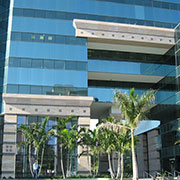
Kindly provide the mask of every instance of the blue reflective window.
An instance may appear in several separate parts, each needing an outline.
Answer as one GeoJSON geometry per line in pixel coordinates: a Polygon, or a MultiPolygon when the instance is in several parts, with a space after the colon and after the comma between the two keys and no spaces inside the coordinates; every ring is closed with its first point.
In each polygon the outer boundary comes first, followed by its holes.
{"type": "Polygon", "coordinates": [[[19,94],[30,94],[30,86],[28,85],[19,85],[19,94]]]}
{"type": "Polygon", "coordinates": [[[153,1],[153,7],[161,8],[162,7],[162,3],[158,1],[153,1]]]}
{"type": "Polygon", "coordinates": [[[152,3],[153,4],[151,0],[145,0],[144,3],[145,7],[146,6],[152,7],[152,3]]]}
{"type": "Polygon", "coordinates": [[[10,59],[9,57],[9,66],[12,67],[20,67],[20,61],[21,63],[20,58],[15,58],[11,57],[10,59]]]}
{"type": "Polygon", "coordinates": [[[78,62],[77,65],[76,69],[79,70],[87,70],[87,63],[82,62],[78,62]]]}
{"type": "Polygon", "coordinates": [[[44,60],[44,68],[47,69],[54,69],[54,61],[48,60],[44,60]]]}
{"type": "Polygon", "coordinates": [[[168,3],[162,3],[162,8],[169,9],[170,9],[170,4],[168,3]]]}
{"type": "Polygon", "coordinates": [[[55,38],[55,42],[58,43],[65,43],[65,37],[64,36],[60,36],[56,35],[55,38]]]}
{"type": "Polygon", "coordinates": [[[32,39],[32,33],[21,33],[21,39],[24,41],[31,41],[32,39]]]}
{"type": "Polygon", "coordinates": [[[71,61],[67,61],[66,63],[65,61],[65,69],[70,70],[76,69],[76,62],[71,61]]]}
{"type": "Polygon", "coordinates": [[[54,18],[54,20],[57,16],[56,17],[56,12],[54,11],[46,11],[46,18],[54,18]]]}
{"type": "Polygon", "coordinates": [[[23,16],[32,17],[34,17],[34,11],[33,11],[30,9],[23,9],[23,16]]]}
{"type": "Polygon", "coordinates": [[[7,89],[7,93],[18,93],[18,85],[8,85],[7,89]]]}
{"type": "Polygon", "coordinates": [[[16,16],[23,16],[23,11],[25,10],[18,8],[14,8],[13,11],[13,15],[16,16]]]}
{"type": "Polygon", "coordinates": [[[36,116],[28,116],[28,124],[37,123],[38,121],[38,117],[36,116]]]}
{"type": "Polygon", "coordinates": [[[39,60],[32,60],[32,68],[43,68],[43,60],[37,59],[39,60]]]}
{"type": "Polygon", "coordinates": [[[45,35],[43,34],[36,34],[36,38],[35,41],[38,42],[44,42],[45,40],[45,35]]]}
{"type": "MultiPolygon", "coordinates": [[[[133,23],[133,25],[136,20],[137,19],[130,18],[118,17],[116,14],[116,17],[110,16],[109,11],[108,14],[106,16],[100,15],[97,16],[92,14],[74,13],[67,12],[49,11],[41,10],[29,9],[25,9],[24,16],[30,17],[34,17],[35,16],[43,18],[60,19],[65,19],[69,20],[78,19],[86,19],[104,21],[113,22],[126,23],[131,24],[132,21],[133,23]],[[44,16],[45,12],[47,15],[44,16]],[[32,13],[29,12],[32,11],[32,13]],[[26,12],[27,10],[27,14],[26,12]]],[[[133,0],[133,3],[132,0],[123,0],[126,2],[122,2],[126,4],[131,4],[149,7],[154,7],[166,9],[171,9],[178,10],[180,9],[180,5],[172,3],[164,3],[164,2],[145,0],[147,1],[137,0],[133,0]],[[127,1],[131,1],[131,3],[129,2],[127,1]]],[[[14,15],[21,16],[22,13],[20,11],[18,14],[18,8],[14,8],[15,13],[14,14],[14,15]]],[[[175,27],[177,25],[174,23],[168,23],[171,28],[175,27]]],[[[148,20],[143,20],[143,25],[146,25],[146,22],[150,21],[148,20]]],[[[164,27],[164,22],[160,22],[163,24],[160,26],[164,27]]],[[[116,0],[117,4],[119,1],[120,0],[116,0]]],[[[156,25],[153,23],[153,27],[154,26],[156,25]]],[[[19,10],[22,11],[22,9],[19,10]]],[[[153,21],[152,22],[156,22],[154,21],[153,21]]]]}
{"type": "Polygon", "coordinates": [[[17,119],[17,124],[19,128],[21,124],[27,124],[26,117],[27,116],[18,116],[17,119]]]}
{"type": "Polygon", "coordinates": [[[65,64],[64,61],[55,61],[55,69],[64,69],[65,64]]]}
{"type": "Polygon", "coordinates": [[[26,67],[30,68],[31,66],[31,59],[23,59],[22,57],[21,62],[21,67],[26,67]]]}
{"type": "Polygon", "coordinates": [[[50,43],[55,43],[56,41],[56,36],[54,35],[46,35],[45,38],[45,42],[50,43]]]}
{"type": "Polygon", "coordinates": [[[31,86],[31,90],[30,88],[31,94],[42,94],[42,90],[41,86],[31,86]]]}
{"type": "Polygon", "coordinates": [[[56,15],[57,19],[66,19],[66,13],[62,12],[56,12],[56,15]]]}
{"type": "Polygon", "coordinates": [[[44,86],[43,88],[42,86],[42,94],[50,94],[52,91],[52,87],[48,86],[44,86]]]}
{"type": "Polygon", "coordinates": [[[35,17],[39,17],[44,18],[46,17],[46,11],[40,10],[35,10],[34,15],[35,17]]]}
{"type": "Polygon", "coordinates": [[[12,32],[11,35],[11,40],[20,41],[21,39],[21,33],[16,32],[12,32]]]}

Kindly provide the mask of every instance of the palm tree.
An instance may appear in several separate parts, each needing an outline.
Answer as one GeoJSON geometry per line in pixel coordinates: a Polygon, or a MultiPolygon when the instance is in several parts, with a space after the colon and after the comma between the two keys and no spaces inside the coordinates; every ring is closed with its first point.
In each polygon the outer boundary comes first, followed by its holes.
{"type": "Polygon", "coordinates": [[[124,117],[126,121],[126,124],[130,127],[131,135],[131,149],[132,153],[133,171],[133,179],[136,180],[138,179],[138,170],[136,157],[135,153],[134,136],[134,131],[137,127],[140,121],[146,118],[146,113],[150,106],[150,103],[155,99],[154,92],[152,91],[148,91],[139,97],[137,93],[136,95],[134,92],[135,91],[133,87],[130,91],[130,92],[129,96],[128,96],[120,91],[116,92],[114,98],[114,103],[115,101],[118,105],[120,109],[122,114],[124,117]]]}
{"type": "Polygon", "coordinates": [[[114,132],[111,130],[109,130],[105,128],[100,128],[99,131],[98,135],[100,150],[103,153],[107,153],[108,157],[108,161],[111,177],[113,180],[115,177],[115,175],[112,167],[111,160],[111,154],[115,149],[115,143],[114,139],[113,135],[114,137],[114,132]]]}
{"type": "Polygon", "coordinates": [[[62,132],[63,143],[64,147],[67,151],[67,164],[66,177],[69,177],[71,175],[72,163],[72,156],[73,151],[77,148],[78,144],[79,135],[78,131],[76,127],[76,125],[74,125],[69,129],[71,130],[66,129],[65,128],[62,132]]]}
{"type": "Polygon", "coordinates": [[[90,173],[92,173],[94,178],[97,175],[99,167],[99,154],[98,137],[98,133],[97,129],[92,130],[84,128],[81,128],[80,131],[80,140],[81,138],[80,142],[81,146],[87,146],[87,151],[83,151],[81,154],[81,155],[85,153],[87,153],[88,161],[88,165],[90,164],[89,161],[89,154],[91,157],[91,168],[90,173]]]}
{"type": "Polygon", "coordinates": [[[32,123],[29,128],[29,126],[22,124],[20,126],[19,130],[24,136],[25,137],[25,141],[19,143],[19,148],[23,145],[29,147],[29,162],[31,174],[33,175],[32,168],[32,164],[31,159],[32,148],[34,151],[35,156],[36,154],[36,158],[39,163],[40,160],[40,168],[38,173],[38,177],[41,172],[42,167],[43,163],[44,152],[45,146],[50,138],[54,133],[54,131],[52,130],[48,130],[47,132],[46,126],[49,119],[49,117],[46,117],[44,121],[41,123],[32,123]],[[41,155],[39,159],[40,151],[41,149],[41,155]]]}
{"type": "Polygon", "coordinates": [[[60,159],[61,169],[63,177],[63,179],[67,178],[65,176],[64,166],[63,159],[63,145],[64,143],[63,132],[66,128],[66,124],[71,121],[74,117],[75,116],[67,116],[69,117],[61,118],[57,119],[57,125],[53,127],[57,130],[56,131],[55,135],[58,139],[60,152],[60,159]]]}
{"type": "Polygon", "coordinates": [[[121,180],[123,179],[124,171],[124,153],[128,150],[130,149],[130,135],[128,127],[127,129],[123,128],[120,132],[121,133],[117,132],[116,131],[115,136],[114,139],[115,137],[116,147],[116,151],[118,154],[118,166],[117,170],[116,179],[118,178],[121,173],[121,180]]]}
{"type": "MultiPolygon", "coordinates": [[[[121,178],[122,180],[124,171],[123,166],[124,168],[123,161],[123,157],[124,153],[129,147],[129,139],[130,141],[129,134],[129,128],[122,122],[118,122],[112,117],[107,118],[109,119],[105,119],[103,120],[104,122],[98,126],[98,129],[106,129],[108,133],[111,133],[111,135],[109,136],[111,140],[109,142],[114,144],[109,146],[113,147],[112,150],[118,153],[118,163],[117,167],[116,180],[119,176],[120,172],[121,169],[121,178]]],[[[115,176],[112,172],[111,164],[109,160],[109,164],[111,175],[111,177],[115,177],[115,176]]]]}

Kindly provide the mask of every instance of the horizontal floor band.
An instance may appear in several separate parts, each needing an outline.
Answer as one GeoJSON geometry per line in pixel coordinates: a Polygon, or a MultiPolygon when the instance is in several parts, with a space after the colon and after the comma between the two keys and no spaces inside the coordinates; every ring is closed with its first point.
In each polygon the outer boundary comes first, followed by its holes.
{"type": "Polygon", "coordinates": [[[16,142],[12,142],[4,141],[3,144],[18,144],[16,142]]]}

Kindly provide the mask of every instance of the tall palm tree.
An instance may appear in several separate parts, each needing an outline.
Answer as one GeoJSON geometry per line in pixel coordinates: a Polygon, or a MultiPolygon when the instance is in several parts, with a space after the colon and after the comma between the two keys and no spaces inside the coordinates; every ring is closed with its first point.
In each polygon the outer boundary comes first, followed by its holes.
{"type": "MultiPolygon", "coordinates": [[[[98,126],[98,129],[104,129],[108,130],[107,133],[111,133],[109,135],[110,141],[107,142],[111,142],[110,143],[111,148],[112,146],[112,150],[118,154],[118,160],[116,177],[114,173],[112,173],[112,170],[110,161],[109,160],[109,165],[112,179],[113,177],[117,179],[119,176],[121,170],[121,178],[122,180],[124,171],[123,166],[124,168],[123,162],[123,158],[124,152],[128,149],[129,145],[129,139],[130,141],[129,134],[129,127],[128,127],[121,121],[122,122],[118,122],[112,117],[107,118],[109,119],[104,119],[102,123],[98,126]],[[113,144],[113,145],[111,144],[112,142],[113,144]]],[[[107,138],[106,140],[107,141],[107,138]]]]}
{"type": "Polygon", "coordinates": [[[97,175],[99,167],[99,154],[98,137],[98,133],[97,129],[92,130],[84,128],[81,128],[80,131],[80,140],[81,138],[80,142],[81,146],[87,146],[87,151],[83,151],[82,154],[87,153],[88,161],[88,165],[90,164],[89,159],[89,154],[91,157],[91,163],[92,161],[91,166],[90,173],[94,175],[92,176],[95,177],[97,175]]]}
{"type": "Polygon", "coordinates": [[[121,178],[120,179],[122,180],[124,175],[124,153],[128,150],[130,149],[130,136],[129,129],[127,129],[123,128],[120,132],[115,132],[114,138],[115,138],[116,145],[116,149],[115,150],[118,154],[118,166],[117,170],[116,179],[119,178],[120,173],[121,174],[121,178]]]}
{"type": "Polygon", "coordinates": [[[111,160],[111,153],[114,151],[115,147],[115,142],[113,136],[114,132],[110,130],[102,128],[100,129],[99,130],[99,134],[98,139],[99,137],[99,143],[100,149],[102,153],[107,153],[108,157],[108,161],[111,177],[113,180],[115,177],[115,175],[112,167],[111,160]]]}
{"type": "Polygon", "coordinates": [[[67,123],[71,121],[74,117],[75,116],[67,116],[69,117],[61,118],[57,119],[57,125],[55,126],[54,127],[56,131],[55,135],[58,139],[58,141],[60,152],[60,159],[61,169],[63,177],[63,179],[67,178],[65,176],[64,166],[63,159],[63,144],[64,144],[63,140],[64,142],[63,137],[63,132],[65,128],[66,130],[66,127],[67,123]]]}
{"type": "Polygon", "coordinates": [[[132,153],[133,171],[133,179],[136,180],[138,179],[138,170],[136,157],[135,153],[134,136],[134,131],[137,127],[140,121],[146,118],[147,109],[148,110],[149,110],[151,102],[155,99],[154,92],[152,91],[148,91],[139,97],[137,93],[136,95],[134,92],[135,91],[133,87],[130,91],[129,96],[128,96],[120,91],[116,92],[114,98],[114,102],[117,103],[121,111],[121,112],[125,119],[127,124],[130,128],[131,134],[131,149],[132,153]]]}
{"type": "Polygon", "coordinates": [[[67,151],[67,164],[66,177],[69,177],[71,175],[72,163],[72,156],[73,151],[77,148],[78,144],[79,135],[78,131],[76,127],[76,125],[74,125],[68,130],[69,129],[64,129],[62,132],[63,143],[64,147],[67,151]]]}
{"type": "Polygon", "coordinates": [[[39,165],[40,163],[40,168],[38,173],[38,177],[41,172],[42,167],[43,163],[44,152],[45,146],[48,141],[50,138],[54,133],[54,131],[52,130],[47,130],[47,123],[49,119],[49,117],[46,117],[44,121],[41,122],[43,123],[33,123],[29,126],[22,124],[20,126],[19,131],[24,135],[25,139],[25,141],[19,143],[19,148],[23,145],[28,146],[29,148],[29,162],[31,174],[33,175],[32,168],[32,164],[31,160],[32,148],[34,151],[34,153],[38,162],[39,165]],[[41,156],[40,153],[40,149],[41,151],[41,156]],[[40,158],[39,156],[40,154],[40,158]]]}

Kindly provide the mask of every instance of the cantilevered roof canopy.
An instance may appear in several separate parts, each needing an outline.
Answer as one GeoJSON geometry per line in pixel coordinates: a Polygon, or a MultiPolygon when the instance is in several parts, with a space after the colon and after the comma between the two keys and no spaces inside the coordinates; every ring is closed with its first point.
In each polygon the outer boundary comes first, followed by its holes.
{"type": "Polygon", "coordinates": [[[165,54],[171,47],[175,45],[174,34],[174,29],[162,28],[145,26],[135,25],[116,23],[96,21],[74,19],[73,24],[76,30],[76,37],[83,37],[88,38],[88,48],[93,49],[114,50],[119,51],[136,52],[141,53],[141,52],[145,53],[154,54],[165,54]]]}

